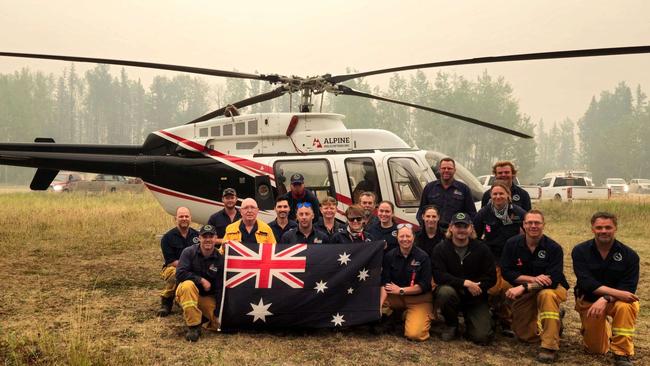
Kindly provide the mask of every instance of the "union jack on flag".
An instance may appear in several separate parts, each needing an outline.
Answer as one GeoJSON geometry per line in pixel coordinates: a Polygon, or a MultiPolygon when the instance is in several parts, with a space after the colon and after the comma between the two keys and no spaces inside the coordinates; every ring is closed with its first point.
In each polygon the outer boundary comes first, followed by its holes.
{"type": "Polygon", "coordinates": [[[306,256],[295,256],[308,248],[306,244],[298,244],[286,247],[276,253],[277,246],[272,244],[261,244],[256,251],[238,242],[229,241],[225,244],[232,250],[226,250],[225,266],[226,278],[225,287],[230,288],[237,287],[251,278],[255,278],[255,288],[272,288],[273,278],[276,278],[292,288],[304,288],[304,282],[292,273],[304,273],[306,266],[306,256]],[[229,273],[236,273],[230,278],[229,273]]]}

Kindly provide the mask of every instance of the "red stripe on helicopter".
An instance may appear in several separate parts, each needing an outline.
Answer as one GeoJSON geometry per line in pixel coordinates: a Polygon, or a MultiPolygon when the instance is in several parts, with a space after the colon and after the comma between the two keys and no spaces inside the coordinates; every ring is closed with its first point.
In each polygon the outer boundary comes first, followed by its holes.
{"type": "Polygon", "coordinates": [[[220,202],[207,200],[191,196],[174,191],[168,190],[158,186],[150,184],[145,182],[145,185],[149,190],[167,195],[183,199],[195,201],[201,203],[213,205],[223,207],[223,203],[220,202]]]}
{"type": "Polygon", "coordinates": [[[270,179],[275,180],[272,167],[253,161],[247,159],[226,154],[197,143],[191,140],[185,139],[181,137],[164,130],[160,130],[159,132],[179,142],[191,147],[201,153],[206,153],[211,156],[222,158],[234,164],[247,169],[257,174],[264,174],[269,175],[270,179]]]}

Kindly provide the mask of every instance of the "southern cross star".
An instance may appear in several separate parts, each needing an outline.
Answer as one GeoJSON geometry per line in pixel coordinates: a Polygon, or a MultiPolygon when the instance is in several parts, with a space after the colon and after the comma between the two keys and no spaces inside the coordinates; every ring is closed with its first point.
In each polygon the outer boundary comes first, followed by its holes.
{"type": "Polygon", "coordinates": [[[360,270],[358,275],[357,276],[359,279],[359,281],[365,281],[369,276],[368,270],[364,268],[361,270],[360,270]]]}
{"type": "Polygon", "coordinates": [[[349,294],[353,294],[354,293],[354,289],[351,287],[347,289],[347,293],[349,294]]]}
{"type": "Polygon", "coordinates": [[[347,254],[345,251],[343,254],[339,254],[339,259],[336,261],[339,261],[341,265],[347,265],[347,263],[351,261],[350,256],[350,254],[347,254]]]}
{"type": "Polygon", "coordinates": [[[318,293],[320,292],[324,293],[324,292],[328,287],[326,286],[327,282],[325,282],[322,280],[319,282],[317,282],[315,287],[314,288],[317,292],[318,293]]]}
{"type": "Polygon", "coordinates": [[[345,321],[343,318],[343,315],[342,315],[337,312],[337,314],[335,315],[333,315],[333,319],[330,321],[336,326],[342,326],[345,321]]]}
{"type": "Polygon", "coordinates": [[[269,311],[268,312],[269,307],[273,304],[272,303],[264,304],[262,298],[260,298],[259,303],[256,305],[252,303],[249,304],[251,305],[253,310],[246,314],[254,317],[253,322],[258,321],[256,320],[261,320],[264,322],[266,322],[265,316],[269,316],[274,314],[269,311]]]}

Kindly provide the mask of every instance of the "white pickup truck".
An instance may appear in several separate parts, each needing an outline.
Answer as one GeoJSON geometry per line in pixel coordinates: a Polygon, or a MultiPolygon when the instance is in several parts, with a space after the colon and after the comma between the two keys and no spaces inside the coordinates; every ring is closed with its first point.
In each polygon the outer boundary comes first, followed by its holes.
{"type": "MultiPolygon", "coordinates": [[[[531,200],[535,200],[540,199],[541,195],[541,190],[539,186],[535,185],[521,185],[517,177],[514,177],[514,184],[524,189],[529,195],[531,200]]],[[[477,177],[477,178],[483,187],[484,191],[490,189],[495,180],[495,175],[485,175],[477,177]]]]}
{"type": "Polygon", "coordinates": [[[591,200],[608,199],[612,196],[610,189],[606,187],[593,187],[589,185],[583,177],[565,176],[556,176],[543,179],[540,185],[542,193],[541,200],[571,201],[576,200],[591,200]]]}

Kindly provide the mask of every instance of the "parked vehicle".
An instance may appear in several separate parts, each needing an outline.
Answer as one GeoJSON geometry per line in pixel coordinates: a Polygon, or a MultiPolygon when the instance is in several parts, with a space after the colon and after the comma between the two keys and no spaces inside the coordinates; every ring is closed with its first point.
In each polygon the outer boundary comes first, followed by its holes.
{"type": "Polygon", "coordinates": [[[545,177],[540,184],[542,192],[541,200],[571,201],[576,200],[586,200],[609,199],[611,195],[611,191],[606,187],[593,187],[588,185],[584,177],[565,176],[545,177]]]}
{"type": "Polygon", "coordinates": [[[590,171],[582,170],[568,170],[566,171],[555,171],[547,173],[543,178],[543,179],[555,177],[564,177],[568,176],[575,177],[580,177],[584,178],[588,186],[595,186],[593,182],[592,174],[590,171]]]}
{"type": "Polygon", "coordinates": [[[80,173],[74,172],[63,171],[58,173],[50,185],[49,189],[54,192],[70,192],[76,189],[79,182],[83,181],[83,177],[80,173]]]}
{"type": "Polygon", "coordinates": [[[627,194],[629,190],[629,187],[625,180],[621,178],[607,178],[605,182],[606,186],[611,189],[612,194],[627,194]]]}
{"type": "Polygon", "coordinates": [[[629,192],[632,193],[637,193],[646,194],[650,193],[650,179],[640,179],[636,178],[638,179],[633,179],[630,181],[629,188],[629,192]]]}
{"type": "MultiPolygon", "coordinates": [[[[540,199],[541,195],[541,188],[537,185],[521,185],[517,177],[514,177],[514,183],[524,189],[529,195],[532,200],[540,199]]],[[[495,175],[484,175],[477,178],[482,186],[484,191],[486,191],[491,188],[495,180],[495,175]]]]}
{"type": "Polygon", "coordinates": [[[97,174],[92,180],[80,182],[74,190],[95,193],[129,191],[138,192],[143,191],[144,187],[141,180],[129,179],[123,176],[119,175],[97,174]]]}

